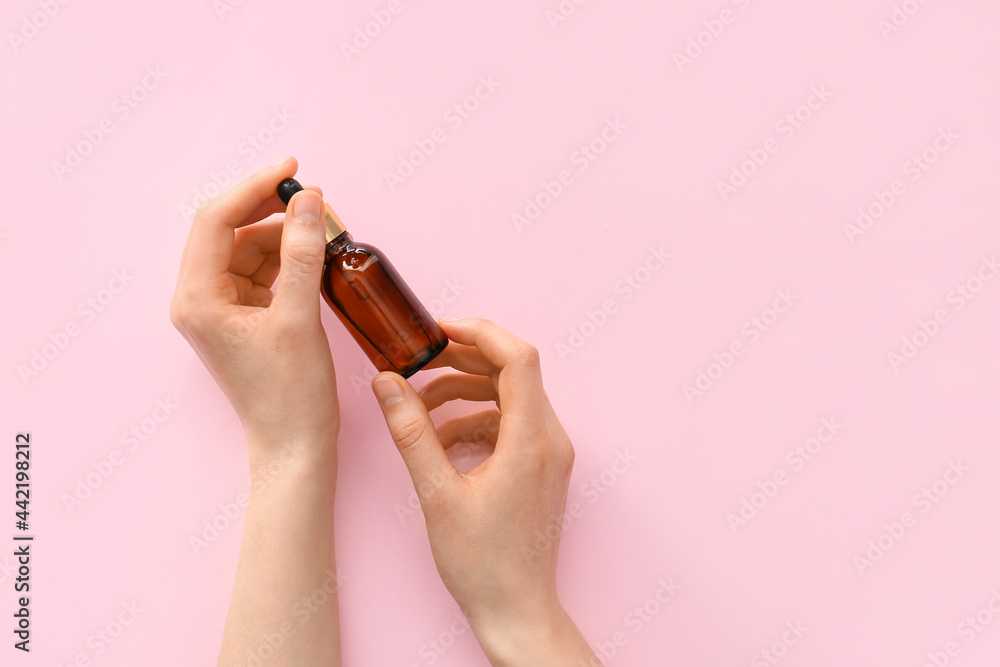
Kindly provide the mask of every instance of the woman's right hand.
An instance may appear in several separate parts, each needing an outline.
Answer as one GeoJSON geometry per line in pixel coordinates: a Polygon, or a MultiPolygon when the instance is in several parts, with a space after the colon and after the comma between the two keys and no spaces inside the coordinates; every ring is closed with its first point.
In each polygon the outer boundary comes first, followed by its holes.
{"type": "Polygon", "coordinates": [[[538,350],[487,319],[441,320],[440,325],[452,342],[433,363],[459,371],[432,379],[419,395],[403,377],[386,371],[376,376],[372,384],[392,436],[411,475],[424,513],[432,552],[442,580],[462,610],[493,665],[598,665],[595,655],[559,601],[556,589],[556,568],[561,525],[575,452],[543,389],[538,350]],[[484,462],[464,474],[456,469],[444,451],[457,442],[487,441],[495,450],[484,462]],[[435,428],[428,413],[446,402],[456,399],[497,402],[497,408],[453,419],[435,428]]]}

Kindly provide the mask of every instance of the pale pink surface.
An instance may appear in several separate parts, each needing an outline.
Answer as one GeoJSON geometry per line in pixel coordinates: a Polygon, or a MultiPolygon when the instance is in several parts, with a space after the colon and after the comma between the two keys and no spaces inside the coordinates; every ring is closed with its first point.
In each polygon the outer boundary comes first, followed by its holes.
{"type": "MultiPolygon", "coordinates": [[[[1000,619],[981,611],[979,631],[966,624],[1000,589],[998,409],[1000,280],[991,280],[961,309],[952,290],[1000,252],[999,5],[989,0],[926,3],[896,31],[883,35],[878,23],[893,17],[893,2],[586,2],[553,29],[545,14],[559,2],[403,2],[390,24],[348,61],[340,46],[388,3],[244,2],[220,17],[210,1],[68,3],[25,44],[4,50],[2,276],[6,289],[1,542],[13,545],[13,438],[19,430],[33,433],[32,653],[20,654],[5,631],[2,664],[69,665],[81,655],[96,665],[214,665],[237,560],[244,511],[197,555],[189,540],[248,488],[243,431],[223,395],[168,319],[167,309],[190,220],[181,210],[232,161],[235,181],[289,153],[299,157],[301,180],[319,185],[357,238],[382,248],[434,314],[489,316],[542,349],[547,390],[578,450],[570,498],[579,511],[564,534],[559,571],[563,602],[610,665],[773,665],[758,652],[775,644],[782,665],[925,665],[931,658],[966,667],[998,664],[1000,619]],[[440,126],[448,137],[405,182],[392,190],[383,175],[440,126]],[[716,184],[771,137],[779,149],[725,202],[716,184]],[[875,224],[852,240],[844,228],[898,178],[906,189],[875,224]],[[52,168],[105,117],[115,127],[79,166],[59,179],[52,168]],[[511,218],[565,169],[573,180],[535,220],[518,231],[511,218]],[[80,506],[68,512],[63,499],[117,448],[124,461],[80,506]],[[17,369],[74,321],[81,329],[37,377],[23,380],[17,369]],[[744,350],[701,397],[686,398],[684,388],[737,340],[744,350]],[[694,62],[679,68],[673,56],[727,8],[731,21],[694,62]],[[913,359],[895,369],[889,358],[941,308],[948,319],[913,359]],[[800,471],[785,455],[816,433],[825,417],[844,426],[800,471]],[[627,127],[583,172],[573,153],[616,117],[627,127]],[[124,268],[134,279],[90,322],[76,309],[124,268]],[[500,84],[456,130],[443,118],[447,109],[475,91],[481,76],[500,84]],[[737,531],[727,517],[782,470],[786,483],[737,531]],[[950,127],[957,139],[917,181],[904,165],[950,127]],[[615,283],[643,266],[652,245],[671,256],[630,299],[615,283]],[[134,452],[121,435],[152,415],[158,398],[178,406],[134,452]],[[125,119],[113,101],[142,81],[148,66],[167,75],[125,119]],[[808,100],[814,86],[832,94],[790,138],[775,123],[808,100]],[[134,600],[143,610],[100,656],[92,637],[134,600]],[[796,301],[755,341],[742,329],[788,289],[796,301]],[[951,461],[969,468],[925,514],[917,493],[945,475],[951,461]],[[277,109],[294,116],[258,154],[240,144],[267,126],[277,109]],[[889,550],[862,573],[857,562],[880,537],[889,550]],[[881,535],[906,512],[915,519],[898,540],[881,535]],[[610,298],[615,309],[599,328],[583,323],[610,298]],[[654,602],[663,580],[680,587],[669,603],[654,602]],[[646,621],[632,611],[651,599],[646,621]],[[586,341],[571,355],[559,346],[586,341]]],[[[337,523],[345,665],[486,665],[434,570],[420,514],[404,513],[412,486],[367,386],[367,362],[332,314],[323,311],[341,386],[343,425],[337,523]]],[[[1,547],[0,609],[8,627],[14,606],[12,547],[1,547]]],[[[7,0],[3,31],[16,34],[39,3],[7,0]]]]}

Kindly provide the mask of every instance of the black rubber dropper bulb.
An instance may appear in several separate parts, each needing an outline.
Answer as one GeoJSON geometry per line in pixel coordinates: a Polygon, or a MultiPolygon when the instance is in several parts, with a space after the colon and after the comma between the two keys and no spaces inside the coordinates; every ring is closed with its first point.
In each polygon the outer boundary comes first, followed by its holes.
{"type": "Polygon", "coordinates": [[[293,195],[298,192],[304,190],[304,188],[298,181],[293,178],[288,178],[280,182],[277,188],[277,192],[280,198],[287,207],[293,195]]]}
{"type": "MultiPolygon", "coordinates": [[[[329,205],[324,202],[324,211],[323,216],[326,229],[326,239],[328,243],[339,237],[341,235],[346,232],[346,228],[329,205]]],[[[287,178],[280,182],[276,189],[278,196],[287,207],[294,194],[305,189],[295,178],[287,178]]]]}

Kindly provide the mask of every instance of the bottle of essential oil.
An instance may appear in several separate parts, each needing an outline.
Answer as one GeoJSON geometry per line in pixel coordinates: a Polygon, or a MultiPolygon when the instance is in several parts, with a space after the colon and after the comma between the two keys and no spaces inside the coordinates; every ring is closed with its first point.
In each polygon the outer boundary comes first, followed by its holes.
{"type": "MultiPolygon", "coordinates": [[[[379,371],[392,371],[409,378],[447,347],[448,339],[381,251],[370,245],[356,242],[329,204],[324,205],[327,244],[321,288],[324,298],[379,371]]],[[[295,179],[289,178],[281,182],[277,189],[279,197],[287,205],[295,193],[304,189],[295,179]]]]}

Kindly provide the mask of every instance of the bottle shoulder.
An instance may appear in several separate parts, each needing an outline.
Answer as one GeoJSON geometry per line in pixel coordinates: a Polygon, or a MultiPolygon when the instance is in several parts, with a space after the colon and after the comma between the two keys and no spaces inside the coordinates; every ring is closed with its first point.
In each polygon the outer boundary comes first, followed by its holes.
{"type": "Polygon", "coordinates": [[[360,271],[385,261],[380,251],[372,245],[353,241],[353,239],[348,239],[335,245],[332,243],[327,247],[326,260],[328,267],[335,267],[341,270],[349,270],[360,271]]]}
{"type": "Polygon", "coordinates": [[[378,257],[382,257],[382,252],[376,247],[370,244],[361,242],[356,242],[352,240],[349,247],[354,251],[359,253],[371,255],[378,257]]]}

